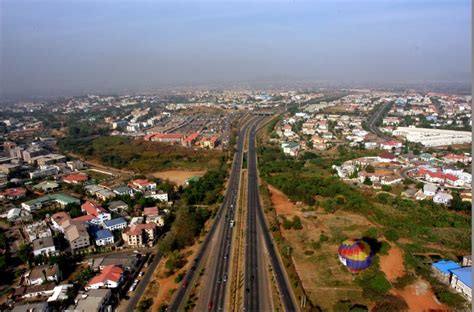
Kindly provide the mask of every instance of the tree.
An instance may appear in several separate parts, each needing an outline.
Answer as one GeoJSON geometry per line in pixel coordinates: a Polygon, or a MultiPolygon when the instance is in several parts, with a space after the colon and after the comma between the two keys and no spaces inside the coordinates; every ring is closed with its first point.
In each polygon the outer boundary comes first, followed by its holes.
{"type": "Polygon", "coordinates": [[[382,185],[382,190],[386,192],[390,192],[392,189],[393,188],[389,185],[382,185]]]}
{"type": "Polygon", "coordinates": [[[22,244],[19,249],[18,252],[18,256],[22,263],[26,264],[30,264],[33,258],[32,255],[32,250],[31,246],[26,244],[22,244]]]}
{"type": "Polygon", "coordinates": [[[369,177],[365,177],[364,182],[363,180],[363,184],[370,186],[373,184],[369,177]]]}
{"type": "Polygon", "coordinates": [[[293,229],[298,230],[302,229],[303,227],[301,221],[301,220],[298,216],[294,216],[293,220],[293,224],[292,225],[293,229]]]}
{"type": "Polygon", "coordinates": [[[375,171],[375,169],[373,165],[367,165],[365,169],[366,172],[370,173],[374,173],[375,171]]]}

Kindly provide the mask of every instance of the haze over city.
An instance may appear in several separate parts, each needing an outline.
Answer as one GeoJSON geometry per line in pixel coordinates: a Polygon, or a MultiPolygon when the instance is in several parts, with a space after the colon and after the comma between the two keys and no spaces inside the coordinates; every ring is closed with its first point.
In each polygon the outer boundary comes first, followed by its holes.
{"type": "Polygon", "coordinates": [[[375,84],[436,82],[441,83],[470,83],[471,70],[470,1],[406,1],[304,1],[298,0],[280,1],[56,1],[5,0],[1,2],[1,65],[0,96],[28,96],[79,95],[93,92],[102,93],[152,92],[164,87],[187,86],[211,86],[262,83],[340,83],[375,84]]]}

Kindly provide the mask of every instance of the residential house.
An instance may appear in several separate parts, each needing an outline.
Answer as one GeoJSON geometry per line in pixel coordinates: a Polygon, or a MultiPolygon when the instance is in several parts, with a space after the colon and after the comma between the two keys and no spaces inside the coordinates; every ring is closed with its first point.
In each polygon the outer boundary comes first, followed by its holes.
{"type": "Polygon", "coordinates": [[[155,191],[157,186],[155,182],[150,181],[147,179],[135,179],[130,182],[129,185],[132,189],[138,192],[155,191]]]}
{"type": "Polygon", "coordinates": [[[52,232],[45,220],[41,221],[40,221],[24,226],[23,229],[30,242],[34,241],[36,239],[44,237],[52,236],[52,232]]]}
{"type": "Polygon", "coordinates": [[[284,142],[286,143],[282,143],[281,146],[283,150],[284,153],[291,156],[297,156],[299,152],[300,146],[298,143],[294,142],[284,142]]]}
{"type": "Polygon", "coordinates": [[[112,296],[111,289],[91,289],[84,292],[79,292],[74,301],[74,304],[68,307],[65,311],[98,312],[113,311],[110,303],[112,296]]]}
{"type": "Polygon", "coordinates": [[[114,188],[113,191],[115,194],[120,195],[128,195],[133,197],[134,193],[133,189],[127,186],[119,186],[121,187],[114,188]]]}
{"type": "Polygon", "coordinates": [[[432,184],[424,184],[423,189],[423,193],[427,196],[434,196],[436,193],[438,189],[438,187],[436,185],[432,184]]]}
{"type": "Polygon", "coordinates": [[[81,184],[87,181],[90,178],[85,174],[72,174],[64,177],[63,176],[63,180],[65,183],[74,184],[81,184]]]}
{"type": "Polygon", "coordinates": [[[115,218],[110,220],[104,221],[103,226],[107,229],[111,231],[117,230],[121,230],[127,227],[127,222],[124,218],[120,217],[119,218],[115,218]]]}
{"type": "Polygon", "coordinates": [[[62,212],[58,212],[52,215],[50,219],[53,229],[61,232],[64,233],[64,227],[63,225],[65,221],[70,220],[71,220],[71,218],[68,213],[61,211],[62,212]]]}
{"type": "Polygon", "coordinates": [[[68,241],[71,247],[72,251],[82,248],[90,246],[90,237],[84,224],[73,220],[66,220],[63,224],[65,237],[68,241]]]}
{"type": "Polygon", "coordinates": [[[108,205],[108,210],[112,212],[116,212],[118,213],[128,210],[128,204],[121,200],[113,200],[115,201],[111,201],[108,205]]]}
{"type": "Polygon", "coordinates": [[[105,210],[102,206],[96,203],[90,201],[86,201],[85,203],[81,205],[81,210],[89,215],[94,216],[94,219],[91,220],[92,223],[97,224],[102,224],[103,222],[111,219],[111,214],[105,210]]]}
{"type": "Polygon", "coordinates": [[[61,277],[61,273],[60,273],[58,265],[54,264],[55,265],[43,265],[37,266],[32,269],[26,274],[25,278],[27,285],[40,285],[46,282],[59,282],[61,277]]]}
{"type": "Polygon", "coordinates": [[[143,246],[147,244],[151,245],[155,238],[156,224],[152,223],[147,224],[134,224],[127,230],[122,233],[122,237],[127,244],[131,246],[143,246]]]}
{"type": "Polygon", "coordinates": [[[104,288],[117,288],[123,280],[123,275],[124,271],[121,267],[113,265],[109,265],[104,268],[101,273],[95,276],[89,281],[85,287],[86,290],[104,288]]]}
{"type": "Polygon", "coordinates": [[[438,204],[447,205],[452,201],[453,197],[451,194],[445,192],[439,191],[441,192],[436,193],[433,198],[433,202],[438,204]]]}
{"type": "Polygon", "coordinates": [[[49,236],[45,237],[42,237],[34,240],[33,243],[33,252],[34,256],[45,255],[43,256],[48,256],[56,254],[56,247],[54,242],[53,237],[49,236]]]}
{"type": "Polygon", "coordinates": [[[110,230],[106,229],[100,229],[96,231],[93,234],[95,242],[97,246],[103,246],[111,244],[115,243],[114,242],[114,236],[112,232],[110,230]]]}

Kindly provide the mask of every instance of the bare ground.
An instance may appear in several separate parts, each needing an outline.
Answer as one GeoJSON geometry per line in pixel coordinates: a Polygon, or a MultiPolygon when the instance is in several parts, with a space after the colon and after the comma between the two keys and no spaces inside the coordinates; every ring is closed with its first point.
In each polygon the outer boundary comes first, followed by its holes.
{"type": "Polygon", "coordinates": [[[204,175],[206,172],[205,170],[197,171],[175,170],[170,170],[166,171],[156,172],[152,174],[155,177],[164,180],[169,180],[169,181],[178,185],[184,185],[187,179],[191,177],[196,176],[200,177],[204,175]]]}

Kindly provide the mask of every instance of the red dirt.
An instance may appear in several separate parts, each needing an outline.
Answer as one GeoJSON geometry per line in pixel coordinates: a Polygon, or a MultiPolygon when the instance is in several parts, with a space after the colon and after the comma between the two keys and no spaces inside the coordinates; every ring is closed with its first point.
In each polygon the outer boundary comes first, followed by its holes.
{"type": "Polygon", "coordinates": [[[385,274],[387,278],[390,282],[394,282],[398,277],[402,277],[405,273],[405,269],[403,263],[403,253],[401,249],[395,246],[392,246],[389,251],[388,254],[380,257],[380,265],[381,269],[385,274]]]}
{"type": "Polygon", "coordinates": [[[293,216],[297,215],[300,216],[301,212],[297,205],[293,204],[287,197],[285,194],[276,188],[268,184],[268,188],[270,192],[271,198],[271,200],[276,211],[278,215],[293,216]]]}
{"type": "Polygon", "coordinates": [[[419,279],[417,282],[404,288],[403,290],[392,290],[391,293],[401,297],[405,300],[408,305],[410,312],[441,311],[449,311],[448,307],[438,302],[434,294],[429,285],[426,281],[419,279]]]}

